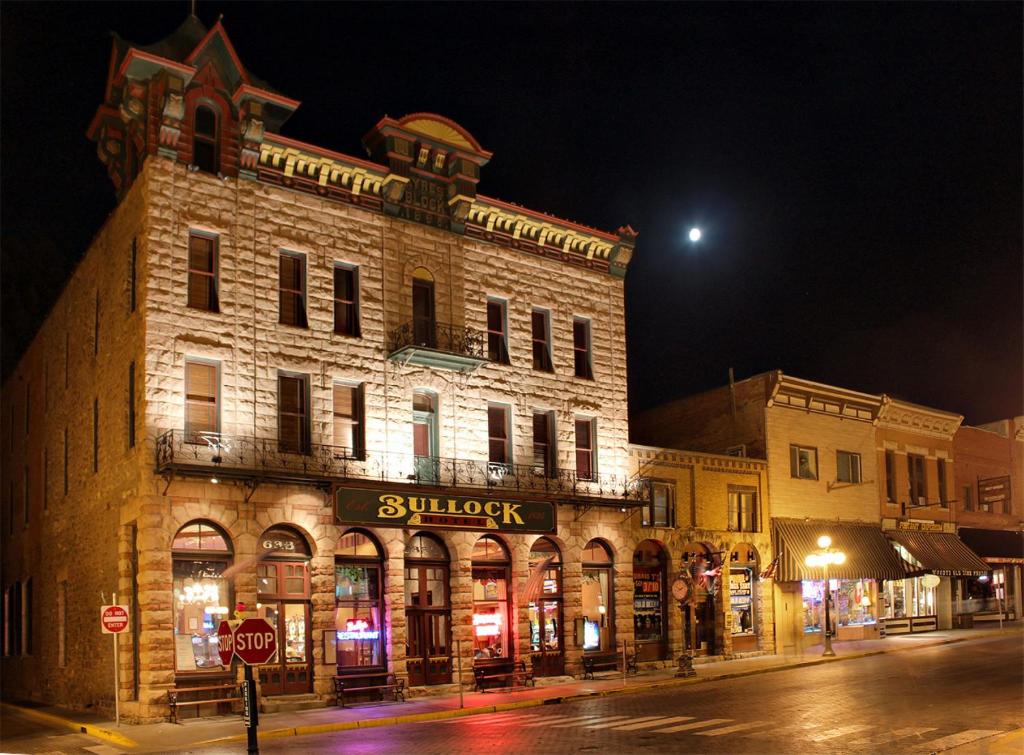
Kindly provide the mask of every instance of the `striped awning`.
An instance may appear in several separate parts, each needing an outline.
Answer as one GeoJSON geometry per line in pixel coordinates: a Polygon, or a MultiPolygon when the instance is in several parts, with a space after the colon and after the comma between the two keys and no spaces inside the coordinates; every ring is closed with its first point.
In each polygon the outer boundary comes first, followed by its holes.
{"type": "Polygon", "coordinates": [[[869,523],[775,518],[772,522],[775,551],[780,556],[776,581],[791,581],[822,578],[822,569],[805,566],[806,556],[819,550],[817,541],[820,536],[827,535],[832,539],[832,548],[846,553],[846,561],[841,565],[829,567],[829,577],[836,579],[870,579],[887,580],[902,579],[907,576],[904,563],[878,525],[869,523]]]}
{"type": "Polygon", "coordinates": [[[931,532],[908,530],[890,530],[885,532],[888,538],[904,547],[922,565],[922,571],[942,576],[981,576],[992,570],[955,534],[943,532],[931,532]]]}

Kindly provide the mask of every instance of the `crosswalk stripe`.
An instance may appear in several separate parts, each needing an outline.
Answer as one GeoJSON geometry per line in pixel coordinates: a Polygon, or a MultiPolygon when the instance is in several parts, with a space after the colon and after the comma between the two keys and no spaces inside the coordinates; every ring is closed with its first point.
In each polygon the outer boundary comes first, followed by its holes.
{"type": "MultiPolygon", "coordinates": [[[[600,729],[616,727],[623,722],[619,721],[616,721],[618,722],[604,723],[588,726],[585,728],[594,729],[600,729]]],[[[642,721],[649,721],[655,719],[661,719],[666,718],[663,716],[645,716],[647,717],[634,718],[632,722],[636,723],[642,721]]]]}
{"type": "Polygon", "coordinates": [[[709,719],[704,721],[698,721],[686,724],[681,724],[676,726],[672,726],[664,729],[657,729],[652,733],[673,733],[706,727],[729,722],[733,719],[709,719]]]}
{"type": "Polygon", "coordinates": [[[826,741],[857,732],[872,728],[871,724],[855,724],[826,731],[808,738],[814,742],[821,742],[826,741]]]}
{"type": "Polygon", "coordinates": [[[919,736],[936,730],[935,727],[905,727],[907,728],[897,729],[890,732],[880,732],[871,737],[854,740],[848,743],[850,747],[871,747],[891,742],[911,736],[919,736]]]}
{"type": "Polygon", "coordinates": [[[560,726],[565,726],[578,725],[586,721],[595,717],[593,713],[589,715],[575,716],[564,716],[546,717],[542,720],[525,724],[524,728],[530,727],[551,726],[553,722],[560,726]]]}
{"type": "Polygon", "coordinates": [[[503,713],[481,716],[465,717],[458,717],[447,719],[444,722],[451,723],[461,723],[471,725],[481,725],[514,719],[519,720],[525,720],[539,718],[536,714],[503,713]]]}
{"type": "Polygon", "coordinates": [[[967,730],[924,743],[930,752],[935,752],[971,742],[1003,732],[999,730],[967,730]]]}
{"type": "Polygon", "coordinates": [[[758,728],[771,725],[771,721],[753,721],[704,731],[696,732],[698,736],[719,736],[746,730],[754,728],[758,728]]]}
{"type": "Polygon", "coordinates": [[[588,724],[594,724],[598,723],[624,719],[629,717],[624,715],[608,716],[595,716],[587,716],[584,720],[567,723],[562,723],[551,726],[551,728],[566,728],[588,724]]]}
{"type": "Polygon", "coordinates": [[[693,716],[676,716],[638,723],[630,723],[626,725],[613,727],[613,731],[630,731],[664,725],[681,721],[693,720],[693,716]]]}

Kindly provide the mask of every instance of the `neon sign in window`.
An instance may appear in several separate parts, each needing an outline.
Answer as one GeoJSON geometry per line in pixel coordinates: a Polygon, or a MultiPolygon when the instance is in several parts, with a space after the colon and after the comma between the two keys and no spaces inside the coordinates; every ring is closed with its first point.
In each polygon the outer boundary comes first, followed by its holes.
{"type": "Polygon", "coordinates": [[[502,616],[496,613],[494,614],[473,614],[473,625],[476,636],[481,637],[486,637],[499,636],[501,632],[502,616]]]}
{"type": "Polygon", "coordinates": [[[363,619],[347,620],[345,630],[337,631],[337,639],[342,641],[349,640],[375,640],[379,639],[380,634],[379,630],[369,629],[369,623],[363,619]]]}

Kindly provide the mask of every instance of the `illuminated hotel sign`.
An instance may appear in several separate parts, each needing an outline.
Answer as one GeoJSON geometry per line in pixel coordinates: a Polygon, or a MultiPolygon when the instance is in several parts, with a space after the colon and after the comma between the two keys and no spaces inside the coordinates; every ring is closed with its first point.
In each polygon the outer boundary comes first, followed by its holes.
{"type": "Polygon", "coordinates": [[[361,524],[391,527],[425,527],[430,528],[483,530],[526,533],[549,533],[555,531],[556,518],[554,506],[551,502],[502,500],[485,496],[479,497],[424,495],[418,490],[415,495],[350,488],[338,488],[335,494],[337,520],[344,524],[361,524]]]}
{"type": "Polygon", "coordinates": [[[350,620],[346,622],[346,629],[337,631],[337,639],[341,641],[352,640],[378,640],[380,634],[379,630],[371,630],[367,621],[363,620],[350,620]]]}

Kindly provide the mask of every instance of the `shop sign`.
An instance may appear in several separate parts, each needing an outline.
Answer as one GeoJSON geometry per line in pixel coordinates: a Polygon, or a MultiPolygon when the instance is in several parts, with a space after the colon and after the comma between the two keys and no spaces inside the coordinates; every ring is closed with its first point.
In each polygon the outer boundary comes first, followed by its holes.
{"type": "Polygon", "coordinates": [[[943,523],[939,522],[905,521],[900,520],[897,524],[897,529],[902,530],[906,530],[928,532],[941,532],[944,530],[943,523]]]}
{"type": "Polygon", "coordinates": [[[483,530],[538,534],[554,532],[556,523],[555,507],[551,502],[517,501],[459,496],[424,495],[418,491],[416,495],[340,487],[336,492],[336,512],[339,523],[372,525],[390,527],[412,527],[483,530]]]}
{"type": "Polygon", "coordinates": [[[346,630],[337,631],[337,639],[341,641],[356,640],[378,640],[380,634],[379,630],[370,630],[368,621],[360,619],[346,621],[346,630]]]}
{"type": "Polygon", "coordinates": [[[985,511],[998,512],[1009,511],[1004,504],[1010,500],[1010,478],[1006,476],[978,480],[979,500],[979,505],[986,505],[985,511]]]}
{"type": "Polygon", "coordinates": [[[477,637],[482,637],[499,636],[501,633],[501,614],[490,613],[492,614],[473,614],[473,621],[474,631],[477,637]]]}

